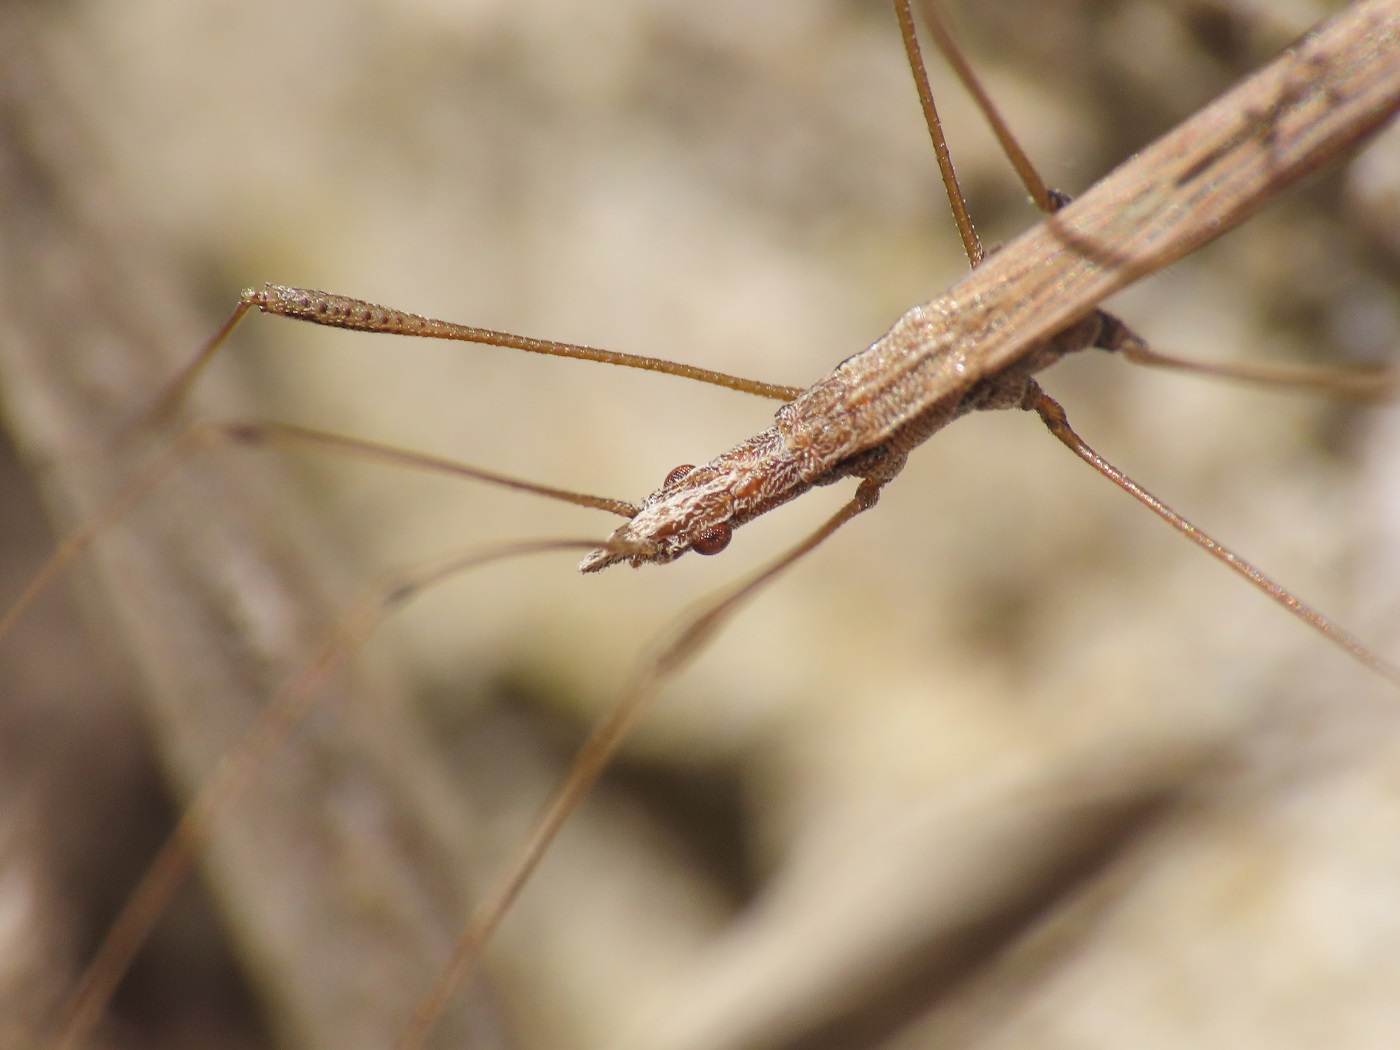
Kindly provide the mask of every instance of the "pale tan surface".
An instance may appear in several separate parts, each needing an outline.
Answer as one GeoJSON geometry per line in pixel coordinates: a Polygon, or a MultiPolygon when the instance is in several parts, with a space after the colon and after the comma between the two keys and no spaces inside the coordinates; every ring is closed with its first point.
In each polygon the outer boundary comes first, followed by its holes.
{"type": "MultiPolygon", "coordinates": [[[[1400,1038],[1400,883],[1395,698],[1089,473],[1024,415],[961,422],[920,453],[877,508],[753,605],[650,716],[628,756],[739,804],[743,855],[693,863],[714,840],[641,795],[641,776],[611,785],[551,858],[498,947],[491,972],[523,1045],[545,1047],[962,1046],[1391,1046],[1400,1038]],[[712,868],[747,871],[751,896],[739,906],[712,868]]],[[[185,259],[213,325],[238,286],[267,279],[320,286],[455,320],[663,356],[798,384],[876,337],[901,308],[944,287],[964,266],[941,206],[890,14],[877,4],[243,3],[80,5],[48,26],[55,60],[111,161],[111,191],[185,259]]],[[[1383,415],[1152,374],[1093,357],[1064,365],[1045,380],[1088,440],[1184,512],[1381,647],[1395,651],[1393,481],[1382,474],[1395,429],[1383,415]]],[[[439,452],[560,485],[636,500],[667,473],[763,425],[768,405],[670,380],[469,348],[440,349],[255,320],[225,367],[252,367],[273,415],[439,452]]],[[[582,725],[611,699],[639,652],[674,612],[782,548],[841,498],[831,491],[742,531],[723,557],[581,580],[567,555],[484,574],[425,599],[376,641],[413,670],[449,761],[504,814],[489,827],[507,844],[555,773],[473,751],[476,712],[518,698],[582,725]]],[[[1350,181],[1291,198],[1241,233],[1114,305],[1159,347],[1210,359],[1376,356],[1396,345],[1394,166],[1376,152],[1350,181]]],[[[1005,23],[967,28],[974,59],[1052,183],[1074,192],[1278,48],[1318,13],[1294,4],[1223,61],[1192,40],[1177,8],[1000,5],[1005,23]]],[[[611,522],[505,493],[311,464],[305,476],[360,580],[461,544],[525,535],[604,535],[611,522]]],[[[961,95],[940,93],[956,160],[992,242],[1033,220],[961,95]]]]}

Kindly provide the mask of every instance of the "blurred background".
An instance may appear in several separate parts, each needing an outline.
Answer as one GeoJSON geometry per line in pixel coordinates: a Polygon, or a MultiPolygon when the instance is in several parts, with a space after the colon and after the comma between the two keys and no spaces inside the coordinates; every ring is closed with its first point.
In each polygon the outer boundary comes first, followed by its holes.
{"type": "MultiPolygon", "coordinates": [[[[1392,1047],[1400,1036],[1400,797],[1396,695],[1077,463],[1027,414],[966,419],[919,451],[879,504],[755,600],[662,696],[521,900],[446,1045],[686,1048],[992,1046],[1392,1047]]],[[[774,382],[805,385],[965,272],[888,5],[870,0],[688,3],[462,0],[21,2],[6,3],[3,344],[31,355],[0,378],[15,444],[5,455],[0,574],[8,603],[55,545],[144,461],[116,437],[251,284],[316,286],[470,324],[676,359],[774,382]],[[61,411],[35,360],[107,399],[61,411]]],[[[242,819],[257,827],[295,816],[279,848],[223,841],[205,868],[212,890],[184,895],[98,1029],[100,1047],[382,1046],[424,988],[472,897],[498,869],[583,736],[673,618],[801,538],[848,496],[840,485],[746,527],[721,557],[580,578],[573,550],[478,571],[421,596],[356,653],[361,715],[317,714],[315,756],[259,767],[259,781],[306,777],[242,819]],[[344,911],[304,929],[294,893],[344,911]],[[418,886],[402,919],[399,881],[418,886]]],[[[223,658],[254,707],[299,666],[371,582],[452,550],[523,537],[606,537],[613,520],[525,495],[316,455],[215,451],[196,455],[111,548],[55,585],[0,647],[4,693],[0,986],[10,1046],[36,1039],[179,807],[249,718],[206,662],[223,658]],[[172,594],[198,577],[208,624],[172,594]],[[236,525],[253,502],[272,525],[236,525]]],[[[427,345],[250,318],[199,390],[190,417],[282,419],[435,453],[558,486],[638,501],[678,463],[702,462],[767,424],[774,405],[679,380],[480,347],[427,345]]],[[[1166,375],[1085,353],[1044,379],[1087,441],[1185,514],[1375,645],[1396,654],[1394,411],[1166,375]]],[[[1050,183],[1075,195],[1328,14],[1328,4],[1235,0],[950,4],[972,61],[1050,183]]],[[[1400,341],[1400,145],[1393,134],[1274,205],[1250,225],[1109,304],[1160,349],[1210,360],[1386,362],[1400,341]]],[[[985,241],[1006,241],[1037,219],[967,98],[930,58],[952,152],[985,241]]]]}

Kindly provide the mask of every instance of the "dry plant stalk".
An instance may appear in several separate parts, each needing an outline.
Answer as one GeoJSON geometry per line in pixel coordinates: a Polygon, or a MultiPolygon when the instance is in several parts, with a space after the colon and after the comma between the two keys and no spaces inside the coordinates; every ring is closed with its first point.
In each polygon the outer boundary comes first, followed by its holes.
{"type": "MultiPolygon", "coordinates": [[[[269,973],[322,973],[315,987],[288,988],[276,1024],[289,1045],[385,1046],[401,1021],[381,989],[427,979],[463,909],[462,887],[441,873],[462,867],[472,817],[422,771],[432,768],[391,674],[369,661],[338,677],[316,729],[298,736],[221,816],[211,847],[220,893],[241,901],[240,934],[269,973]]],[[[187,295],[168,262],[122,221],[123,208],[89,180],[102,167],[48,67],[35,13],[14,4],[4,12],[6,161],[3,218],[5,391],[9,423],[62,521],[87,519],[148,451],[123,443],[136,407],[171,374],[204,323],[181,305],[187,295]]],[[[100,583],[109,619],[135,665],[121,668],[141,690],[150,726],[181,795],[203,783],[285,678],[302,665],[341,601],[326,598],[340,570],[305,526],[306,512],[274,462],[259,464],[212,456],[164,485],[102,541],[86,574],[100,583]]],[[[42,989],[24,988],[23,1010],[43,1031],[76,972],[56,966],[42,989]]],[[[496,1042],[492,1009],[481,999],[462,1008],[455,1032],[484,1046],[496,1042]]],[[[239,397],[216,385],[200,395],[204,408],[235,416],[239,397]]]]}

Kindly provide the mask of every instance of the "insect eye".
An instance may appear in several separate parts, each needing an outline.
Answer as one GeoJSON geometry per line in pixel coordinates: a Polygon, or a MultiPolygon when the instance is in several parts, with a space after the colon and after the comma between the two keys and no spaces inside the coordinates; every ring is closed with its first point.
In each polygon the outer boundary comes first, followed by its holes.
{"type": "Polygon", "coordinates": [[[708,556],[717,554],[727,547],[732,537],[732,528],[725,522],[702,533],[692,544],[692,549],[702,555],[708,556]]]}
{"type": "Polygon", "coordinates": [[[667,488],[673,485],[694,469],[694,465],[688,464],[684,464],[676,467],[669,472],[662,487],[667,488]]]}

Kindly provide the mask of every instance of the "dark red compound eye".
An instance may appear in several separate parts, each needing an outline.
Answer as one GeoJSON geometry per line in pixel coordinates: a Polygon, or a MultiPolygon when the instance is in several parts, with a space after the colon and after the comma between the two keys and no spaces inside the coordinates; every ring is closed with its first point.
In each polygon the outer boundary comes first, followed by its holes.
{"type": "Polygon", "coordinates": [[[702,555],[708,556],[717,554],[727,547],[732,537],[732,528],[727,524],[720,524],[702,533],[692,544],[692,549],[702,555]]]}
{"type": "Polygon", "coordinates": [[[694,469],[694,465],[688,464],[683,464],[672,469],[668,474],[662,487],[669,488],[694,469]]]}

